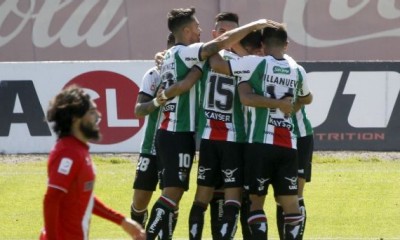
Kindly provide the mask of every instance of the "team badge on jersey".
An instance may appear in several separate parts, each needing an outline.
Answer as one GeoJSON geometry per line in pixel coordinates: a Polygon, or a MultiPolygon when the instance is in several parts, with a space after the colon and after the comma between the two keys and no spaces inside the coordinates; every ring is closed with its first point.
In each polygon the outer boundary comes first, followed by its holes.
{"type": "Polygon", "coordinates": [[[179,177],[180,181],[184,182],[184,180],[185,182],[188,176],[187,169],[180,169],[179,172],[179,177]]]}

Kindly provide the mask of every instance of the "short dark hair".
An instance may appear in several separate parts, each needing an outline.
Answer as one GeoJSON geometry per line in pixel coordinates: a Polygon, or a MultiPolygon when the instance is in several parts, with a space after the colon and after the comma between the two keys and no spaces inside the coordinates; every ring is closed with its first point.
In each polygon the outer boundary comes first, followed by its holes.
{"type": "Polygon", "coordinates": [[[167,40],[167,47],[169,48],[173,46],[174,44],[175,46],[175,38],[173,34],[172,33],[171,31],[168,35],[167,40]]]}
{"type": "Polygon", "coordinates": [[[271,47],[282,47],[286,45],[288,40],[288,37],[285,25],[281,24],[278,28],[275,28],[267,27],[262,30],[262,40],[265,45],[271,47]]]}
{"type": "Polygon", "coordinates": [[[245,36],[240,42],[241,45],[245,47],[247,46],[255,48],[260,48],[261,46],[262,39],[261,30],[257,30],[259,31],[254,31],[245,36]]]}
{"type": "Polygon", "coordinates": [[[54,122],[53,129],[59,138],[66,136],[71,134],[72,123],[73,117],[82,117],[89,110],[90,106],[90,97],[83,89],[76,85],[72,85],[64,89],[51,100],[47,112],[47,122],[54,122]]]}
{"type": "Polygon", "coordinates": [[[217,14],[215,18],[215,22],[225,21],[229,21],[234,22],[239,25],[239,18],[237,14],[236,13],[228,12],[222,12],[218,14],[217,14]]]}
{"type": "Polygon", "coordinates": [[[187,24],[193,21],[193,17],[195,13],[195,9],[196,8],[192,7],[191,8],[187,8],[185,9],[181,8],[173,9],[169,12],[167,16],[168,20],[168,29],[173,33],[175,33],[178,29],[187,24]]]}

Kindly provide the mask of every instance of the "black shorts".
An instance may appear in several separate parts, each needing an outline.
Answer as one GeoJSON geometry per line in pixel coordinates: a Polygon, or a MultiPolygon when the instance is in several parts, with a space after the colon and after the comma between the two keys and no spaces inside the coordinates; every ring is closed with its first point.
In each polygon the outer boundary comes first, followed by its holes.
{"type": "Polygon", "coordinates": [[[311,180],[312,166],[312,160],[314,145],[314,140],[313,135],[297,138],[298,163],[299,168],[298,171],[298,177],[302,178],[306,180],[306,182],[310,182],[311,180]]]}
{"type": "Polygon", "coordinates": [[[158,158],[163,169],[162,172],[161,180],[163,187],[179,187],[188,190],[189,184],[190,173],[195,153],[195,141],[193,132],[172,132],[159,129],[156,135],[156,149],[158,158]]]}
{"type": "Polygon", "coordinates": [[[219,141],[204,139],[202,139],[200,144],[199,163],[197,179],[197,185],[219,188],[224,187],[222,188],[243,187],[243,159],[244,143],[240,143],[224,141],[219,141]]]}
{"type": "Polygon", "coordinates": [[[160,165],[157,161],[157,157],[155,155],[147,154],[140,154],[139,159],[136,170],[136,173],[133,185],[133,189],[136,189],[150,191],[155,191],[157,185],[160,178],[161,170],[162,170],[160,165]]]}
{"type": "Polygon", "coordinates": [[[255,194],[261,196],[267,194],[269,185],[272,184],[275,195],[297,195],[298,191],[297,173],[298,169],[297,156],[297,150],[268,144],[256,143],[251,143],[246,145],[245,150],[244,164],[245,166],[245,173],[244,177],[245,181],[245,189],[251,194],[255,194]]]}

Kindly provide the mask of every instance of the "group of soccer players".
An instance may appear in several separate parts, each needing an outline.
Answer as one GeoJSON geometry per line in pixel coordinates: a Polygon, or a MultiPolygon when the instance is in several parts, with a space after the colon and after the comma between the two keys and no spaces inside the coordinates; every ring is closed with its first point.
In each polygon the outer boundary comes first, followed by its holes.
{"type": "Polygon", "coordinates": [[[134,183],[134,191],[130,217],[146,228],[147,239],[171,239],[178,219],[179,203],[184,192],[188,190],[190,173],[196,148],[195,134],[201,138],[197,179],[197,189],[189,217],[189,239],[201,239],[206,208],[210,205],[213,239],[233,239],[236,232],[236,226],[240,215],[243,239],[267,239],[268,227],[266,215],[263,208],[269,185],[273,186],[277,209],[277,223],[281,239],[302,239],[305,225],[305,209],[302,197],[305,182],[310,180],[311,162],[313,144],[312,129],[304,110],[304,105],[311,103],[312,96],[308,88],[304,69],[286,54],[287,46],[287,33],[284,25],[270,20],[262,19],[239,27],[238,15],[231,13],[221,13],[216,16],[215,28],[212,32],[214,39],[205,43],[200,42],[201,30],[193,8],[171,10],[168,14],[168,27],[171,33],[161,66],[150,69],[143,78],[135,109],[136,116],[148,116],[145,135],[142,145],[134,183]],[[149,220],[147,208],[159,179],[162,193],[152,208],[149,220]]]}

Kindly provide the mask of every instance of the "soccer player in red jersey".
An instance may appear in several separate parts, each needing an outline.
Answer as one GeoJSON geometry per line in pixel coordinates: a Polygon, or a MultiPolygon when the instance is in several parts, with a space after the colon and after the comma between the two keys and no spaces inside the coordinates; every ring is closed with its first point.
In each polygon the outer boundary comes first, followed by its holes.
{"type": "Polygon", "coordinates": [[[90,96],[77,86],[70,86],[59,93],[50,103],[47,113],[47,121],[54,123],[53,130],[57,134],[58,139],[49,156],[48,163],[48,179],[47,190],[44,197],[44,222],[45,226],[39,239],[75,240],[88,239],[90,221],[92,213],[120,225],[132,238],[140,240],[145,239],[146,235],[140,224],[128,218],[105,205],[94,195],[95,171],[94,164],[90,157],[88,141],[93,140],[98,140],[100,136],[98,122],[101,116],[90,96]]]}

